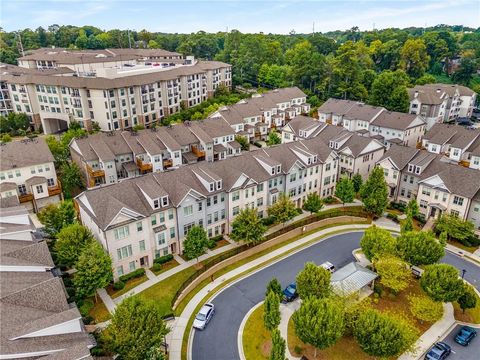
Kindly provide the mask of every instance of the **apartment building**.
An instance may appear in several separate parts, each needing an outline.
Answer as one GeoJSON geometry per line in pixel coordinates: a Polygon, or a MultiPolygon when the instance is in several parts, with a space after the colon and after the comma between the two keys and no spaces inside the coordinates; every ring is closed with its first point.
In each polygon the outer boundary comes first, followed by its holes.
{"type": "Polygon", "coordinates": [[[422,137],[422,148],[429,152],[442,155],[452,163],[458,163],[464,166],[479,170],[480,168],[480,129],[468,129],[462,126],[445,124],[436,124],[422,137]]]}
{"type": "Polygon", "coordinates": [[[155,257],[171,253],[182,253],[182,243],[189,230],[196,224],[206,228],[209,237],[230,232],[232,222],[241,209],[248,207],[255,208],[260,216],[266,216],[268,207],[276,201],[281,193],[288,193],[297,206],[302,206],[308,194],[314,191],[324,197],[333,194],[336,183],[339,163],[337,154],[320,139],[314,138],[250,152],[218,162],[201,162],[180,167],[176,171],[156,172],[140,177],[127,179],[119,183],[88,190],[76,197],[82,223],[87,226],[112,257],[116,278],[139,267],[151,265],[155,257]]]}
{"type": "Polygon", "coordinates": [[[389,111],[382,107],[371,106],[360,102],[330,98],[318,109],[319,119],[320,122],[328,124],[342,126],[347,130],[357,132],[363,136],[368,136],[378,140],[388,147],[392,144],[399,144],[407,146],[415,146],[419,141],[425,130],[427,124],[419,116],[411,114],[406,114],[399,112],[389,111]]]}
{"type": "Polygon", "coordinates": [[[22,204],[30,211],[37,212],[49,204],[57,202],[62,199],[61,185],[57,177],[54,165],[54,159],[44,139],[38,138],[30,139],[0,144],[0,197],[3,201],[7,201],[12,204],[22,204]]]}
{"type": "Polygon", "coordinates": [[[199,61],[191,57],[156,49],[116,49],[77,51],[61,49],[41,49],[18,60],[20,66],[6,69],[1,80],[7,84],[13,111],[26,113],[31,119],[32,125],[37,128],[41,126],[46,134],[65,130],[72,121],[78,121],[83,128],[91,129],[94,121],[105,131],[128,129],[138,124],[149,126],[164,117],[179,111],[183,107],[195,106],[212,96],[219,86],[231,87],[231,65],[219,62],[199,61]]]}
{"type": "Polygon", "coordinates": [[[340,175],[350,177],[356,174],[360,174],[366,180],[370,171],[375,165],[378,160],[382,157],[385,150],[385,145],[374,137],[361,136],[358,132],[351,132],[341,127],[323,123],[312,118],[304,116],[297,116],[282,129],[282,139],[287,143],[294,141],[317,138],[325,144],[336,151],[339,157],[339,162],[340,166],[339,171],[340,175]]]}
{"type": "Polygon", "coordinates": [[[390,189],[389,194],[391,199],[405,204],[412,199],[416,199],[419,205],[420,212],[427,217],[439,217],[443,212],[474,221],[476,228],[480,226],[478,214],[480,207],[478,200],[480,189],[480,177],[476,170],[453,164],[441,156],[424,150],[393,145],[378,163],[384,170],[385,178],[390,189]]]}
{"type": "Polygon", "coordinates": [[[62,279],[58,276],[47,245],[35,231],[26,209],[21,206],[0,209],[0,318],[0,359],[33,359],[46,358],[71,360],[92,359],[89,349],[96,345],[94,338],[86,334],[80,313],[74,303],[68,303],[62,279]]]}
{"type": "Polygon", "coordinates": [[[429,84],[425,85],[418,85],[408,90],[410,101],[409,113],[419,115],[424,119],[427,124],[427,130],[437,123],[447,122],[451,122],[460,118],[471,117],[476,100],[476,93],[470,89],[461,85],[435,84],[429,84]]]}
{"type": "Polygon", "coordinates": [[[115,183],[123,179],[138,176],[150,172],[164,171],[200,161],[212,162],[239,155],[241,151],[240,144],[235,141],[235,131],[222,119],[207,119],[193,122],[187,121],[183,123],[135,131],[115,131],[90,135],[77,139],[73,139],[70,145],[70,152],[73,160],[80,168],[85,178],[88,188],[98,185],[115,183]]]}
{"type": "Polygon", "coordinates": [[[291,120],[295,117],[302,114],[307,114],[310,110],[310,106],[306,101],[306,94],[297,87],[291,87],[272,90],[261,94],[255,94],[249,99],[244,99],[233,105],[224,107],[212,114],[209,118],[222,118],[234,129],[236,134],[247,137],[251,143],[257,140],[265,140],[270,130],[275,129],[281,129],[291,120]]]}

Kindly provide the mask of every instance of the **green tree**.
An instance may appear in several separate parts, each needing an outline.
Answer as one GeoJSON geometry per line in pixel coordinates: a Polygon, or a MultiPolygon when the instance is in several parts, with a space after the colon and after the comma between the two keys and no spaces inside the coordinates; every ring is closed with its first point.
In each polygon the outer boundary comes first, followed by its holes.
{"type": "Polygon", "coordinates": [[[456,216],[446,214],[442,214],[439,219],[435,222],[435,231],[440,233],[445,232],[448,238],[453,239],[465,244],[468,240],[474,233],[474,224],[470,221],[462,219],[456,216]]]}
{"type": "Polygon", "coordinates": [[[249,142],[247,137],[239,135],[236,135],[235,137],[235,141],[236,141],[240,144],[242,152],[243,151],[248,151],[249,149],[249,142]]]}
{"type": "Polygon", "coordinates": [[[290,76],[295,84],[299,85],[306,89],[313,91],[321,79],[324,69],[325,61],[323,55],[319,54],[308,40],[304,40],[297,43],[293,48],[289,49],[285,52],[285,59],[286,63],[290,68],[290,76]]]}
{"type": "Polygon", "coordinates": [[[2,135],[1,134],[0,141],[3,143],[7,143],[12,141],[12,138],[10,134],[6,133],[2,135]]]}
{"type": "Polygon", "coordinates": [[[374,262],[375,269],[380,277],[380,283],[391,290],[395,294],[407,288],[411,278],[411,274],[409,269],[407,263],[397,257],[387,254],[389,255],[382,255],[375,259],[374,262]]]}
{"type": "Polygon", "coordinates": [[[407,112],[409,107],[409,99],[406,86],[409,84],[409,79],[407,74],[404,71],[400,70],[393,71],[387,70],[378,75],[374,81],[371,88],[370,95],[368,100],[369,104],[377,106],[382,106],[392,111],[407,112]]]}
{"type": "Polygon", "coordinates": [[[319,195],[315,192],[313,192],[308,194],[306,199],[303,205],[303,209],[310,212],[312,214],[318,212],[323,206],[323,202],[319,195]]]}
{"type": "Polygon", "coordinates": [[[0,133],[8,133],[11,135],[24,135],[25,131],[27,131],[30,125],[30,121],[28,117],[25,113],[16,113],[12,112],[5,116],[0,116],[0,133]]]}
{"type": "Polygon", "coordinates": [[[377,310],[369,309],[360,314],[354,326],[354,336],[357,341],[364,352],[371,356],[386,358],[391,357],[396,357],[402,353],[412,348],[418,336],[418,330],[405,319],[400,317],[395,317],[391,315],[382,313],[377,310]]]}
{"type": "Polygon", "coordinates": [[[445,302],[452,302],[457,300],[463,293],[464,289],[463,282],[459,277],[458,270],[453,266],[446,264],[435,264],[427,266],[421,278],[420,284],[422,288],[434,301],[445,302]]]}
{"type": "Polygon", "coordinates": [[[162,350],[160,345],[158,345],[150,348],[146,354],[146,360],[167,360],[167,357],[164,351],[165,350],[162,350]]]}
{"type": "Polygon", "coordinates": [[[396,254],[397,241],[395,237],[392,236],[390,232],[386,230],[373,225],[367,229],[361,239],[360,244],[362,250],[367,259],[371,261],[376,257],[380,258],[380,257],[388,254],[392,255],[396,254]]]}
{"type": "Polygon", "coordinates": [[[297,215],[297,211],[295,205],[291,199],[286,195],[282,193],[277,201],[268,208],[268,215],[274,218],[275,223],[281,223],[285,226],[285,223],[293,218],[297,215]]]}
{"type": "Polygon", "coordinates": [[[282,337],[279,330],[278,329],[274,329],[271,334],[272,338],[272,348],[270,352],[269,359],[270,360],[286,360],[286,341],[282,337]]]}
{"type": "Polygon", "coordinates": [[[401,220],[401,234],[402,234],[413,231],[414,229],[412,216],[408,215],[407,216],[402,222],[401,220]]]}
{"type": "Polygon", "coordinates": [[[267,140],[267,145],[272,146],[272,145],[276,145],[281,143],[281,138],[275,130],[273,130],[269,132],[267,140]]]}
{"type": "Polygon", "coordinates": [[[384,178],[384,174],[382,169],[377,166],[371,172],[367,180],[361,189],[360,194],[366,211],[374,216],[381,216],[385,210],[388,204],[388,188],[384,178]]]}
{"type": "Polygon", "coordinates": [[[106,331],[106,338],[109,349],[112,353],[119,354],[122,359],[129,360],[138,360],[149,359],[147,354],[151,354],[151,349],[158,346],[165,341],[164,337],[168,334],[169,330],[162,318],[164,314],[159,303],[139,296],[133,296],[127,298],[119,304],[113,314],[111,322],[106,331]]]}
{"type": "Polygon", "coordinates": [[[473,77],[473,76],[478,68],[478,59],[473,59],[475,58],[464,56],[466,57],[462,57],[459,68],[452,74],[452,79],[455,83],[459,83],[464,85],[469,86],[473,77]]]}
{"type": "Polygon", "coordinates": [[[267,296],[271,291],[277,294],[281,299],[282,295],[282,288],[280,283],[277,278],[272,278],[268,284],[267,285],[266,291],[265,295],[267,296]]]}
{"type": "Polygon", "coordinates": [[[76,293],[79,298],[83,298],[95,295],[97,290],[106,287],[111,282],[113,277],[112,270],[112,261],[109,255],[104,250],[102,246],[96,241],[91,241],[81,253],[75,265],[76,271],[73,281],[76,291],[76,293]]]}
{"type": "Polygon", "coordinates": [[[354,185],[352,180],[346,177],[341,177],[336,184],[335,195],[337,197],[342,201],[343,205],[345,205],[345,203],[352,203],[355,197],[355,190],[354,185]]]}
{"type": "Polygon", "coordinates": [[[261,242],[264,234],[267,228],[262,222],[258,215],[257,211],[255,209],[246,207],[246,208],[241,210],[232,223],[232,230],[230,235],[233,240],[237,241],[242,241],[248,244],[255,244],[261,242]]]}
{"type": "Polygon", "coordinates": [[[417,79],[415,82],[416,85],[423,85],[436,83],[436,77],[430,74],[424,74],[424,75],[417,79]]]}
{"type": "Polygon", "coordinates": [[[361,175],[357,173],[358,174],[353,175],[352,180],[354,188],[355,193],[358,194],[362,186],[363,182],[362,176],[361,175]]]}
{"type": "Polygon", "coordinates": [[[264,308],[264,314],[263,318],[264,322],[264,325],[267,330],[271,331],[277,328],[280,323],[281,317],[280,310],[279,305],[280,307],[280,297],[274,291],[270,291],[265,297],[264,308]]]}
{"type": "Polygon", "coordinates": [[[64,194],[65,194],[65,198],[71,198],[74,194],[75,188],[80,190],[84,188],[83,179],[80,169],[76,163],[64,163],[60,168],[61,178],[61,182],[64,194]]]}
{"type": "Polygon", "coordinates": [[[415,217],[419,215],[419,208],[416,199],[411,199],[408,203],[406,207],[405,213],[408,215],[412,216],[410,217],[415,217]]]}
{"type": "Polygon", "coordinates": [[[407,297],[410,304],[410,310],[413,315],[418,319],[422,321],[431,322],[435,322],[443,317],[443,307],[442,303],[433,300],[427,296],[421,295],[410,295],[407,297]]]}
{"type": "Polygon", "coordinates": [[[413,78],[418,78],[422,76],[425,72],[428,67],[430,57],[427,53],[425,43],[422,39],[419,38],[415,39],[408,39],[404,44],[400,52],[401,57],[400,62],[401,68],[405,70],[407,74],[413,78]]]}
{"type": "Polygon", "coordinates": [[[297,291],[301,299],[304,300],[310,297],[314,297],[319,298],[327,297],[330,293],[330,279],[331,275],[329,271],[320,266],[318,266],[312,262],[305,263],[304,269],[297,274],[296,279],[296,285],[297,291]]]}
{"type": "Polygon", "coordinates": [[[77,223],[63,227],[57,235],[57,239],[54,245],[54,249],[58,263],[64,266],[70,267],[74,266],[83,250],[90,245],[91,242],[95,241],[92,234],[89,229],[82,225],[77,223]]]}
{"type": "Polygon", "coordinates": [[[411,231],[400,234],[397,240],[398,252],[403,259],[409,263],[416,266],[433,264],[439,261],[444,255],[444,248],[441,243],[437,240],[432,232],[426,231],[415,232],[411,231]]]}
{"type": "Polygon", "coordinates": [[[183,243],[183,253],[187,259],[191,259],[196,258],[198,263],[198,257],[204,254],[208,247],[208,237],[203,227],[197,226],[193,226],[188,232],[186,237],[183,243]]]}
{"type": "Polygon", "coordinates": [[[312,298],[303,301],[299,309],[293,314],[292,318],[294,323],[296,335],[305,343],[310,344],[315,347],[315,359],[316,357],[316,349],[324,349],[329,347],[336,343],[342,336],[345,328],[344,315],[344,305],[341,299],[332,297],[320,299],[312,298]]]}
{"type": "Polygon", "coordinates": [[[76,222],[76,213],[72,201],[63,201],[59,204],[51,204],[47,206],[41,211],[39,212],[38,217],[40,221],[44,226],[44,230],[50,238],[55,238],[60,230],[64,227],[72,224],[76,222]]]}
{"type": "Polygon", "coordinates": [[[463,292],[461,296],[459,297],[457,301],[464,314],[466,309],[471,309],[476,307],[478,299],[478,297],[474,289],[471,285],[464,284],[463,292]]]}

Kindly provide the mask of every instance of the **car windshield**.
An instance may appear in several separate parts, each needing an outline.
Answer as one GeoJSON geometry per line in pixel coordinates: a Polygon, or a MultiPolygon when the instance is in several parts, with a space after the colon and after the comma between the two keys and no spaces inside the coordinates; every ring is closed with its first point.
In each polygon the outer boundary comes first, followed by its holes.
{"type": "Polygon", "coordinates": [[[295,288],[291,286],[288,286],[286,290],[287,292],[293,295],[295,292],[295,288]]]}
{"type": "Polygon", "coordinates": [[[196,317],[197,320],[204,321],[206,317],[206,315],[201,313],[198,313],[196,317]]]}

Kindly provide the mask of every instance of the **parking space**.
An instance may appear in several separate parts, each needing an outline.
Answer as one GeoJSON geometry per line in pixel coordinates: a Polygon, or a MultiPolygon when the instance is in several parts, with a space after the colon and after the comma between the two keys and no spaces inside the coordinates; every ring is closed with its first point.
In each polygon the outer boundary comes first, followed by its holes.
{"type": "MultiPolygon", "coordinates": [[[[478,360],[480,352],[480,336],[478,336],[471,341],[470,345],[465,347],[458,344],[454,341],[455,336],[458,332],[462,325],[458,325],[442,340],[452,347],[452,354],[448,358],[448,360],[478,360]]],[[[480,332],[480,329],[477,329],[477,332],[480,332]]]]}

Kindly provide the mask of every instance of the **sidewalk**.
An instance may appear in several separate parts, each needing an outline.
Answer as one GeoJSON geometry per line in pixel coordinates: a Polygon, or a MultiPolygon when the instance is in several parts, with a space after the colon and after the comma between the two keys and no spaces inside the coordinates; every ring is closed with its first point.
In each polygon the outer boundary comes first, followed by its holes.
{"type": "Polygon", "coordinates": [[[423,354],[436,342],[440,340],[450,329],[456,322],[454,316],[454,311],[452,303],[444,303],[444,314],[442,318],[431,326],[417,341],[415,344],[415,351],[402,354],[397,360],[415,360],[420,359],[423,354]]]}
{"type": "Polygon", "coordinates": [[[480,265],[480,254],[477,253],[478,249],[475,253],[471,253],[455,246],[450,244],[446,244],[446,250],[455,254],[459,256],[463,257],[476,263],[476,265],[480,265]]]}
{"type": "MultiPolygon", "coordinates": [[[[369,227],[369,224],[351,224],[320,230],[288,244],[241,266],[231,271],[216,279],[203,288],[189,301],[181,315],[175,321],[172,327],[172,331],[166,336],[166,340],[170,347],[169,360],[181,360],[181,352],[183,337],[188,321],[193,314],[196,308],[209,293],[223,283],[245,272],[250,269],[263,264],[271,259],[281,255],[291,255],[290,251],[299,246],[307,243],[317,238],[336,231],[343,230],[363,230],[369,227]]],[[[244,275],[249,276],[253,273],[249,273],[244,275]]],[[[304,248],[296,250],[300,252],[304,248]]]]}
{"type": "MultiPolygon", "coordinates": [[[[281,322],[280,320],[279,328],[282,338],[287,342],[288,330],[288,324],[290,319],[294,312],[300,308],[300,300],[298,300],[285,304],[280,304],[281,322]]],[[[300,360],[300,358],[293,356],[290,352],[287,345],[286,352],[286,356],[288,360],[300,360]]]]}

